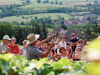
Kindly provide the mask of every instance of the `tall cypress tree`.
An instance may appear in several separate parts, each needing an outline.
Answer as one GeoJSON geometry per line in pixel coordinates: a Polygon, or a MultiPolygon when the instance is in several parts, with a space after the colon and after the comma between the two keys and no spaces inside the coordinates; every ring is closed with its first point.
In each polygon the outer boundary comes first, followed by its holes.
{"type": "Polygon", "coordinates": [[[92,34],[89,26],[88,25],[84,31],[85,38],[88,40],[86,41],[90,41],[92,34]]]}
{"type": "Polygon", "coordinates": [[[38,23],[36,23],[35,26],[35,30],[36,34],[37,34],[41,35],[41,31],[40,27],[38,23]]]}
{"type": "Polygon", "coordinates": [[[37,33],[35,31],[35,27],[36,21],[32,19],[31,22],[31,27],[32,25],[31,31],[32,29],[32,33],[37,33]]]}
{"type": "Polygon", "coordinates": [[[45,22],[43,20],[42,29],[42,39],[46,39],[47,35],[47,32],[45,22]]]}

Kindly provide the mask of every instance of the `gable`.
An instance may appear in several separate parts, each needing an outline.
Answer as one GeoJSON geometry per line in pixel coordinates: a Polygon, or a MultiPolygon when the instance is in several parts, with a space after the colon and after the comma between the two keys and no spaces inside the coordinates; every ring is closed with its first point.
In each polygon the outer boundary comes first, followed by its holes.
{"type": "Polygon", "coordinates": [[[79,30],[68,30],[65,35],[65,36],[70,37],[71,37],[71,33],[75,33],[76,35],[76,36],[80,33],[82,32],[79,30]]]}
{"type": "Polygon", "coordinates": [[[65,34],[66,33],[63,29],[58,33],[62,33],[65,34]]]}

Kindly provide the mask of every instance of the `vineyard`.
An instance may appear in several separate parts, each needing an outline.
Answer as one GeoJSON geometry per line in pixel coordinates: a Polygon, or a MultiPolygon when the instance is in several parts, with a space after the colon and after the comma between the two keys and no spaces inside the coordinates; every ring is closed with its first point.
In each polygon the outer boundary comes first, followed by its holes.
{"type": "Polygon", "coordinates": [[[90,62],[84,61],[72,61],[71,59],[69,60],[65,58],[58,60],[60,61],[48,60],[47,58],[43,58],[42,60],[42,58],[37,60],[36,59],[30,60],[26,60],[28,59],[24,56],[22,56],[11,54],[7,53],[9,54],[4,54],[0,55],[0,65],[1,63],[0,70],[0,75],[100,75],[100,45],[99,47],[100,43],[100,40],[96,40],[92,41],[90,45],[88,47],[90,50],[87,52],[91,52],[87,54],[91,57],[92,60],[90,62]]]}
{"type": "Polygon", "coordinates": [[[38,60],[33,60],[29,61],[25,58],[27,57],[21,56],[20,56],[9,54],[4,55],[6,54],[2,55],[0,55],[0,60],[1,58],[0,62],[1,66],[0,67],[0,75],[100,75],[100,70],[99,72],[100,64],[98,63],[87,63],[80,61],[75,61],[77,62],[70,60],[68,60],[64,58],[58,61],[49,60],[46,58],[38,60]]]}

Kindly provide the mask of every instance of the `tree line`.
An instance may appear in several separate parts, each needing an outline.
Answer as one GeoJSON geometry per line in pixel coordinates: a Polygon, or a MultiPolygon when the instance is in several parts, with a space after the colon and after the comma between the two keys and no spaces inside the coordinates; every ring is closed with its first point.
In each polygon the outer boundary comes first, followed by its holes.
{"type": "Polygon", "coordinates": [[[67,13],[77,12],[81,12],[85,10],[86,9],[79,9],[76,7],[67,7],[53,8],[54,9],[48,8],[44,10],[34,10],[34,7],[30,8],[18,8],[26,5],[22,4],[12,4],[14,5],[10,5],[0,6],[0,10],[2,10],[2,12],[0,12],[0,18],[8,17],[9,16],[13,16],[26,15],[30,15],[44,13],[65,13],[69,14],[67,13]]]}
{"type": "Polygon", "coordinates": [[[88,11],[93,14],[100,15],[100,4],[92,4],[90,3],[86,5],[80,5],[82,6],[79,5],[73,6],[77,8],[77,7],[81,7],[78,9],[83,10],[86,12],[88,12],[88,11]]]}
{"type": "MultiPolygon", "coordinates": [[[[13,16],[26,15],[30,15],[44,13],[64,13],[68,14],[74,12],[85,12],[83,11],[88,12],[88,11],[94,14],[100,15],[100,4],[93,5],[91,4],[84,5],[78,6],[79,5],[72,7],[63,7],[55,8],[51,9],[53,8],[48,8],[44,10],[40,9],[42,10],[34,10],[34,7],[28,8],[18,8],[29,4],[29,3],[26,4],[24,3],[20,4],[16,4],[8,5],[0,6],[0,10],[2,10],[2,12],[0,12],[0,18],[3,18],[9,16],[13,16]]],[[[48,2],[48,0],[45,1],[48,2]]],[[[26,0],[28,1],[30,0],[26,0]]]]}
{"type": "Polygon", "coordinates": [[[0,24],[0,37],[1,41],[4,35],[9,35],[10,37],[14,37],[18,40],[15,41],[19,44],[23,44],[22,43],[23,40],[27,39],[27,35],[31,33],[39,34],[41,39],[42,39],[42,40],[46,38],[47,34],[47,32],[45,22],[43,22],[41,26],[36,22],[34,22],[34,19],[33,21],[32,19],[31,26],[21,26],[10,23],[6,23],[2,22],[0,24]]]}

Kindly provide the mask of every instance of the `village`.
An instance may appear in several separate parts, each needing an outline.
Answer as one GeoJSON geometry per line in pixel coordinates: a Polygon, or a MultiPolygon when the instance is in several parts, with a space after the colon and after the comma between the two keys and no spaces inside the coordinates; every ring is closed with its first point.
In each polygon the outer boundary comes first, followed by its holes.
{"type": "Polygon", "coordinates": [[[97,24],[100,24],[100,16],[98,16],[94,14],[86,13],[88,14],[84,14],[81,16],[77,16],[80,14],[77,12],[73,12],[75,13],[71,13],[71,16],[72,14],[75,18],[72,20],[67,20],[69,21],[65,20],[61,20],[60,22],[54,22],[54,20],[51,22],[55,24],[55,25],[59,25],[63,24],[67,26],[74,25],[85,25],[89,23],[94,23],[96,20],[97,24]],[[98,19],[93,18],[96,17],[98,19]]]}

